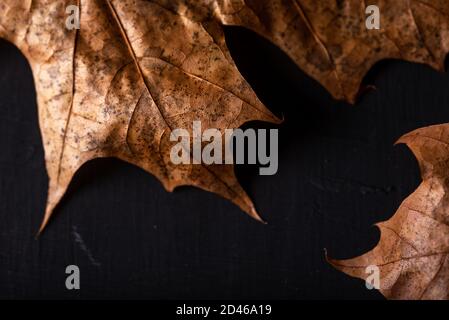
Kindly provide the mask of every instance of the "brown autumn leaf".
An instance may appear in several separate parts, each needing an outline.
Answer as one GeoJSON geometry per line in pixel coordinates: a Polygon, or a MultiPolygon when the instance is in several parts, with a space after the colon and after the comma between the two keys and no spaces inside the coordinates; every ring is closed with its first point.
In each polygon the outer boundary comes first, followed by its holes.
{"type": "Polygon", "coordinates": [[[251,120],[279,122],[261,103],[236,68],[226,47],[222,30],[210,22],[208,27],[169,10],[154,1],[110,0],[77,1],[73,0],[3,0],[0,4],[0,36],[15,44],[27,58],[32,68],[38,98],[39,118],[45,152],[46,165],[49,178],[48,203],[41,230],[45,227],[55,207],[59,203],[76,171],[89,160],[102,157],[115,157],[136,165],[156,176],[169,191],[180,185],[192,185],[218,194],[232,201],[251,216],[260,220],[251,201],[239,184],[230,165],[174,165],[170,160],[170,149],[174,142],[170,142],[169,136],[173,128],[185,128],[191,130],[193,120],[201,120],[203,130],[210,128],[236,128],[251,120]],[[70,5],[80,6],[80,29],[68,30],[66,26],[66,8],[70,5]]]}
{"type": "MultiPolygon", "coordinates": [[[[215,14],[224,24],[245,26],[266,37],[283,49],[301,69],[320,83],[337,99],[354,102],[358,94],[362,80],[374,64],[383,59],[398,59],[427,64],[438,70],[444,70],[444,61],[449,48],[449,2],[444,0],[330,0],[232,0],[228,1],[215,1],[222,5],[215,5],[215,14]],[[367,5],[377,5],[381,13],[381,30],[367,30],[365,23],[367,16],[366,11],[367,5]]],[[[184,0],[190,2],[196,0],[184,0]]]]}
{"type": "Polygon", "coordinates": [[[347,260],[329,260],[336,268],[354,277],[367,279],[366,267],[371,265],[378,266],[380,273],[380,291],[386,297],[392,299],[449,299],[449,146],[449,124],[443,124],[419,129],[402,137],[398,142],[407,144],[418,159],[422,175],[423,181],[416,191],[405,200],[392,218],[377,225],[381,231],[381,237],[377,246],[371,251],[361,256],[347,260]]]}

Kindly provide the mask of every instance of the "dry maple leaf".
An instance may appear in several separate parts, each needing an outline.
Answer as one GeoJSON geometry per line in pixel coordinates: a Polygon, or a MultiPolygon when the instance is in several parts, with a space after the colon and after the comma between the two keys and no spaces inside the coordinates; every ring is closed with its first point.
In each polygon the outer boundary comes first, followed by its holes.
{"type": "Polygon", "coordinates": [[[366,267],[371,265],[378,266],[380,271],[380,290],[385,297],[393,299],[449,299],[449,142],[449,123],[420,129],[402,137],[398,142],[407,144],[416,156],[420,165],[423,181],[416,191],[405,200],[391,219],[378,225],[381,231],[381,237],[377,246],[371,251],[359,257],[347,260],[329,260],[336,268],[352,276],[367,279],[366,267]]]}
{"type": "MultiPolygon", "coordinates": [[[[312,0],[224,0],[220,1],[198,1],[212,3],[215,15],[222,23],[229,25],[237,25],[249,28],[266,37],[283,49],[297,64],[302,70],[322,84],[335,98],[354,102],[359,91],[362,80],[374,64],[383,59],[398,59],[427,64],[439,70],[444,70],[444,61],[449,48],[449,1],[445,0],[312,0]],[[367,5],[377,5],[381,13],[381,30],[367,30],[365,23],[367,16],[366,11],[367,5]]],[[[175,1],[166,0],[162,2],[172,2],[173,7],[181,2],[198,2],[194,0],[175,1]]]]}
{"type": "Polygon", "coordinates": [[[180,185],[192,185],[218,194],[229,199],[254,218],[259,219],[252,203],[237,181],[232,165],[174,165],[170,160],[170,132],[175,128],[192,129],[193,120],[201,120],[203,129],[216,128],[221,130],[238,127],[250,120],[279,122],[263,105],[237,70],[226,47],[222,30],[212,22],[202,24],[170,10],[155,1],[127,0],[3,0],[0,4],[0,36],[15,44],[23,53],[31,65],[37,93],[40,126],[44,145],[46,165],[49,178],[48,202],[41,230],[45,227],[55,207],[63,196],[75,172],[89,160],[102,157],[115,157],[136,165],[157,177],[168,191],[180,185]],[[76,4],[80,9],[80,29],[71,31],[66,28],[66,7],[76,4]]]}

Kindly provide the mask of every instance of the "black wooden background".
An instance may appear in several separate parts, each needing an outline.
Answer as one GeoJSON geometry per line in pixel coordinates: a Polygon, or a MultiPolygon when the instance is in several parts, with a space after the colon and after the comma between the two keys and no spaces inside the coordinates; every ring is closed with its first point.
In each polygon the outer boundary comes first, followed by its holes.
{"type": "Polygon", "coordinates": [[[279,50],[263,39],[242,28],[226,29],[227,41],[238,66],[265,104],[277,114],[283,114],[286,120],[280,131],[280,170],[276,176],[257,176],[257,167],[243,166],[237,168],[239,179],[254,200],[258,209],[270,225],[265,226],[250,219],[232,204],[214,195],[192,188],[181,188],[173,194],[166,193],[155,178],[139,169],[112,159],[94,161],[84,167],[74,180],[73,186],[42,237],[36,240],[35,235],[43,215],[47,188],[47,179],[38,124],[33,80],[28,63],[16,48],[5,42],[0,42],[0,298],[104,298],[201,299],[218,298],[315,299],[324,298],[383,299],[379,292],[367,290],[363,282],[340,273],[325,262],[324,247],[332,257],[347,258],[358,255],[372,248],[378,242],[379,232],[372,224],[389,218],[401,203],[420,183],[419,170],[415,159],[406,147],[392,145],[402,135],[421,126],[449,122],[449,75],[438,73],[425,66],[396,61],[381,62],[371,71],[365,81],[376,85],[377,90],[366,93],[355,106],[334,101],[320,85],[306,76],[279,50]],[[81,291],[68,291],[65,287],[65,267],[71,264],[79,265],[81,272],[81,291]]]}

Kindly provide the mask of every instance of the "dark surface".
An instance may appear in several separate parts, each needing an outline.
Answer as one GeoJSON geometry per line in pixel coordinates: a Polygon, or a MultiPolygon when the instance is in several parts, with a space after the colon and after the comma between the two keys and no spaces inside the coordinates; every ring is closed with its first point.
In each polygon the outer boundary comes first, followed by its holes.
{"type": "Polygon", "coordinates": [[[27,62],[17,49],[5,42],[0,43],[0,298],[273,298],[277,299],[326,298],[383,299],[379,292],[367,290],[363,282],[336,271],[324,261],[324,247],[335,258],[348,258],[366,252],[377,243],[379,232],[372,225],[391,216],[405,197],[415,189],[420,181],[417,162],[405,146],[392,146],[401,135],[420,127],[449,121],[449,75],[438,73],[425,66],[394,61],[379,63],[367,77],[367,83],[374,83],[378,89],[363,95],[356,107],[334,101],[321,86],[306,76],[279,50],[264,40],[243,29],[227,29],[228,44],[241,71],[267,106],[287,119],[280,132],[280,171],[273,177],[257,176],[257,167],[245,166],[238,168],[239,178],[269,225],[265,226],[252,220],[230,203],[214,195],[192,188],[183,188],[169,195],[155,178],[139,169],[115,160],[98,160],[86,165],[76,177],[71,189],[42,237],[36,240],[35,235],[43,215],[46,197],[47,179],[38,124],[33,79],[27,62]],[[65,290],[65,266],[77,264],[81,270],[81,291],[65,290]]]}

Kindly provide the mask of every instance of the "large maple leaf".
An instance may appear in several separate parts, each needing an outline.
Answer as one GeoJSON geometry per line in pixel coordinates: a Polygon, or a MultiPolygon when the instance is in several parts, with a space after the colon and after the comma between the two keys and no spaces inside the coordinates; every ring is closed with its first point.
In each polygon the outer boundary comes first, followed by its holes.
{"type": "Polygon", "coordinates": [[[101,157],[115,157],[136,165],[156,176],[168,191],[180,185],[192,185],[218,194],[232,201],[254,218],[259,219],[252,203],[237,181],[231,165],[174,165],[170,160],[170,132],[175,128],[192,129],[193,120],[201,120],[203,129],[214,128],[237,128],[249,120],[278,121],[262,104],[239,73],[225,45],[223,34],[219,28],[207,28],[152,1],[114,1],[92,0],[85,1],[61,0],[7,0],[0,3],[0,36],[12,42],[24,53],[32,68],[37,93],[40,125],[44,144],[46,165],[49,178],[48,202],[42,228],[46,225],[55,207],[63,196],[75,172],[87,161],[101,157]],[[80,9],[80,29],[71,31],[66,28],[66,7],[76,4],[80,9]]]}

